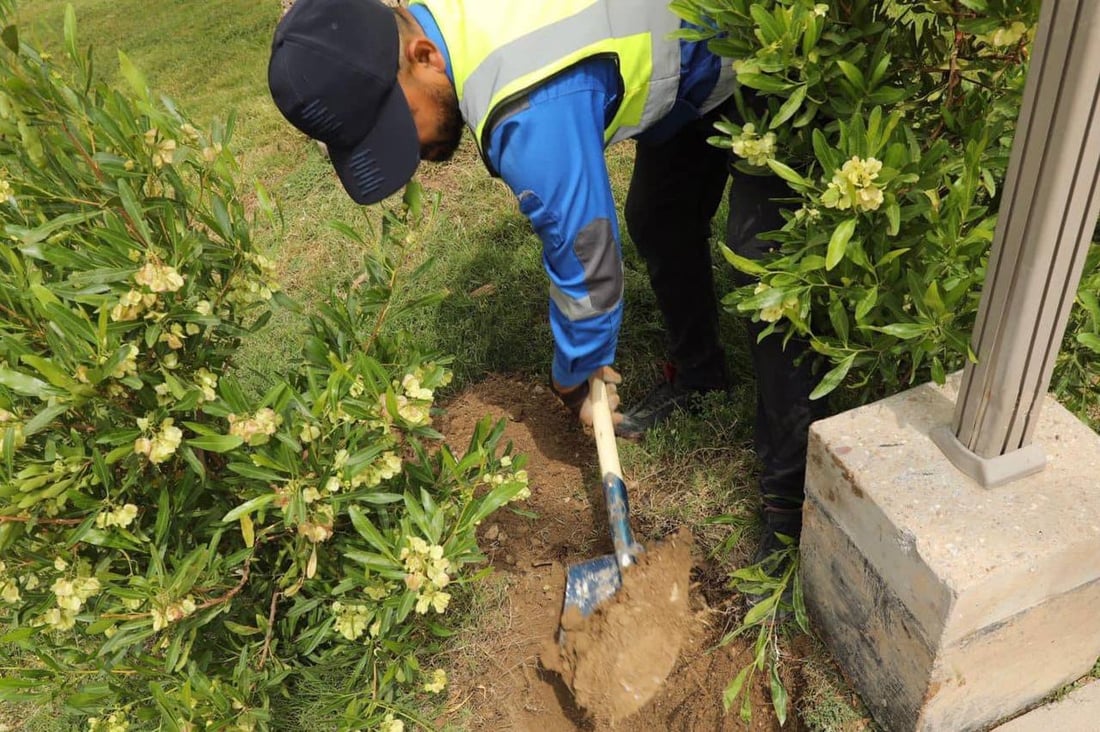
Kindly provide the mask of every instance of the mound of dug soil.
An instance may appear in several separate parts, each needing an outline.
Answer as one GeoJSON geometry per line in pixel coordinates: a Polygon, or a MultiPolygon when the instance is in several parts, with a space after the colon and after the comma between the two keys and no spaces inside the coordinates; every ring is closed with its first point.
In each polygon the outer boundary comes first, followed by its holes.
{"type": "MultiPolygon", "coordinates": [[[[522,504],[499,511],[481,526],[479,538],[493,569],[477,613],[478,627],[464,632],[465,641],[452,652],[449,714],[436,722],[439,729],[535,732],[655,732],[661,730],[780,730],[761,685],[753,685],[753,724],[743,724],[735,711],[724,714],[721,691],[751,657],[750,641],[739,639],[721,648],[714,648],[730,622],[724,612],[707,606],[695,583],[700,562],[687,535],[653,536],[634,519],[635,536],[648,548],[646,561],[625,573],[621,596],[588,624],[567,622],[567,646],[541,663],[540,653],[556,645],[567,566],[611,552],[593,439],[576,426],[549,390],[518,379],[492,377],[451,400],[437,424],[454,450],[464,450],[478,420],[487,415],[508,420],[506,435],[518,452],[527,455],[532,497],[522,504]],[[672,669],[658,689],[637,709],[638,695],[614,683],[633,673],[634,683],[657,685],[653,680],[638,682],[636,669],[623,670],[636,662],[664,679],[664,665],[672,669]],[[629,611],[639,597],[646,612],[658,612],[677,619],[649,635],[639,631],[640,619],[629,611]],[[587,657],[584,644],[598,633],[600,654],[587,657]],[[573,681],[576,697],[560,674],[546,666],[558,667],[573,681]]],[[[657,486],[636,485],[625,477],[632,502],[639,506],[657,486]]],[[[783,730],[799,730],[797,719],[789,719],[783,730]]]]}
{"type": "Polygon", "coordinates": [[[620,590],[587,618],[573,606],[562,614],[559,642],[549,642],[540,657],[544,666],[560,674],[572,690],[577,703],[595,719],[613,724],[632,715],[659,692],[673,668],[691,621],[688,603],[692,540],[690,531],[682,528],[675,536],[648,549],[633,566],[624,571],[620,590]]]}

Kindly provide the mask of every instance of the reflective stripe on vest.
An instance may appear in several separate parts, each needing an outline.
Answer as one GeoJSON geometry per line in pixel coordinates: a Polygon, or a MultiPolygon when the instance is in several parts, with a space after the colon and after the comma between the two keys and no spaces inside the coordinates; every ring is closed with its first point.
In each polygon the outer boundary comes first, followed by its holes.
{"type": "Polygon", "coordinates": [[[514,0],[412,0],[429,8],[446,42],[461,111],[484,155],[495,111],[524,95],[533,87],[582,60],[605,55],[617,62],[623,93],[618,109],[605,131],[606,145],[638,134],[665,115],[675,102],[679,83],[680,63],[679,41],[669,36],[680,27],[680,21],[668,8],[668,0],[560,0],[533,2],[514,0]]]}

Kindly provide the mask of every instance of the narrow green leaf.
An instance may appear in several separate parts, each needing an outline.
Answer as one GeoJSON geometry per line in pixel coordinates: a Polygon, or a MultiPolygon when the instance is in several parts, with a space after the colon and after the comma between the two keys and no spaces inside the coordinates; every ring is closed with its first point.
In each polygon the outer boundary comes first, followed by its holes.
{"type": "Polygon", "coordinates": [[[842,59],[838,59],[836,63],[838,67],[851,84],[860,92],[866,92],[866,83],[863,73],[855,66],[851,63],[842,59]]]}
{"type": "Polygon", "coordinates": [[[392,560],[393,558],[391,549],[378,530],[370,521],[359,506],[351,505],[348,509],[348,514],[352,521],[354,527],[361,536],[377,550],[392,560]]]}
{"type": "Polygon", "coordinates": [[[0,367],[0,385],[5,386],[20,394],[45,399],[58,393],[44,381],[11,369],[0,367]]]}
{"type": "Polygon", "coordinates": [[[910,247],[893,250],[879,259],[877,265],[883,266],[902,256],[910,250],[910,247]]]}
{"type": "Polygon", "coordinates": [[[761,91],[777,93],[786,91],[793,86],[791,83],[766,74],[748,72],[750,73],[741,73],[736,76],[739,83],[747,87],[761,91]]]}
{"type": "Polygon", "coordinates": [[[727,246],[723,244],[721,250],[723,256],[734,268],[743,273],[757,276],[767,274],[768,270],[758,262],[735,253],[727,246]]]}
{"type": "MultiPolygon", "coordinates": [[[[145,216],[129,183],[124,179],[118,179],[117,184],[120,199],[131,223],[137,230],[146,245],[152,246],[153,242],[152,234],[145,219],[145,216]]],[[[124,54],[120,50],[120,56],[124,54]]]]}
{"type": "Polygon", "coordinates": [[[217,453],[222,453],[227,452],[236,448],[243,444],[243,439],[237,435],[209,435],[192,438],[187,440],[187,444],[195,448],[217,453]]]}
{"type": "Polygon", "coordinates": [[[749,627],[757,625],[769,617],[773,612],[779,600],[780,595],[780,591],[773,591],[750,608],[742,622],[743,626],[749,627]]]}
{"type": "Polygon", "coordinates": [[[900,230],[900,220],[901,212],[899,204],[895,200],[891,200],[889,204],[885,207],[885,212],[888,222],[888,227],[887,232],[889,236],[896,236],[900,230]]]}
{"type": "Polygon", "coordinates": [[[723,704],[727,713],[741,693],[749,674],[753,667],[751,664],[742,668],[735,678],[732,679],[723,692],[723,704]]]}
{"type": "Polygon", "coordinates": [[[79,389],[80,385],[62,369],[50,360],[43,357],[31,354],[21,356],[20,360],[33,368],[51,384],[71,392],[79,389]]]}
{"type": "Polygon", "coordinates": [[[802,189],[810,188],[811,183],[793,169],[786,165],[774,159],[769,159],[767,162],[768,167],[782,179],[802,189]]]}
{"type": "Polygon", "coordinates": [[[1100,354],[1100,336],[1091,333],[1084,332],[1077,334],[1076,339],[1080,344],[1099,354],[1100,354]]]}
{"type": "Polygon", "coordinates": [[[857,304],[855,314],[855,318],[857,322],[862,321],[877,303],[878,295],[878,290],[873,287],[868,289],[864,295],[857,304]]]}
{"type": "Polygon", "coordinates": [[[65,9],[64,22],[64,38],[66,51],[71,60],[79,64],[81,57],[77,44],[77,29],[75,9],[72,4],[68,4],[65,9]]]}
{"type": "Polygon", "coordinates": [[[154,532],[155,540],[159,546],[166,533],[172,516],[171,512],[169,491],[167,487],[162,487],[158,500],[158,506],[154,532]]]}
{"type": "Polygon", "coordinates": [[[812,400],[820,399],[833,391],[841,384],[853,365],[855,358],[855,354],[849,356],[828,372],[827,372],[818,385],[811,393],[809,398],[812,400]]]}
{"type": "Polygon", "coordinates": [[[776,115],[769,124],[769,128],[773,130],[777,129],[791,118],[797,113],[805,99],[807,94],[807,84],[799,85],[779,109],[776,115]]]}
{"type": "Polygon", "coordinates": [[[840,155],[828,142],[823,132],[819,129],[814,129],[812,135],[812,140],[815,156],[825,172],[826,176],[831,176],[833,172],[840,167],[840,155]]]}
{"type": "Polygon", "coordinates": [[[843,258],[849,242],[854,232],[857,222],[855,218],[846,220],[837,226],[832,235],[829,242],[826,257],[826,270],[832,270],[843,258]]]}
{"type": "Polygon", "coordinates": [[[870,329],[905,340],[921,337],[927,333],[931,328],[931,324],[913,323],[897,323],[884,326],[872,326],[870,329]]]}
{"type": "Polygon", "coordinates": [[[923,302],[932,312],[938,316],[942,316],[947,310],[946,306],[943,300],[938,286],[936,282],[932,281],[926,290],[922,298],[923,302]]]}
{"type": "Polygon", "coordinates": [[[843,300],[837,298],[830,303],[828,310],[830,321],[837,335],[843,343],[847,343],[849,336],[849,315],[847,309],[843,300]]]}
{"type": "Polygon", "coordinates": [[[149,89],[148,84],[144,76],[141,72],[130,60],[123,51],[118,50],[119,67],[119,71],[137,96],[145,100],[149,99],[149,89]]]}
{"type": "Polygon", "coordinates": [[[68,403],[60,403],[45,407],[24,425],[24,436],[29,437],[37,433],[46,427],[58,417],[68,411],[73,406],[68,403]]]}
{"type": "Polygon", "coordinates": [[[778,723],[782,727],[785,723],[787,719],[788,705],[789,700],[788,693],[778,673],[778,665],[773,663],[771,667],[770,680],[770,688],[772,705],[775,711],[778,723]]]}
{"type": "Polygon", "coordinates": [[[0,34],[0,38],[8,49],[17,54],[19,53],[20,47],[18,28],[15,24],[10,24],[4,28],[0,34]]]}
{"type": "Polygon", "coordinates": [[[242,515],[253,512],[265,507],[274,501],[276,494],[271,492],[252,499],[238,506],[227,513],[222,519],[222,523],[230,523],[235,521],[242,515]]]}
{"type": "Polygon", "coordinates": [[[934,357],[931,368],[931,376],[934,382],[939,385],[944,385],[946,378],[944,366],[939,357],[934,357]]]}

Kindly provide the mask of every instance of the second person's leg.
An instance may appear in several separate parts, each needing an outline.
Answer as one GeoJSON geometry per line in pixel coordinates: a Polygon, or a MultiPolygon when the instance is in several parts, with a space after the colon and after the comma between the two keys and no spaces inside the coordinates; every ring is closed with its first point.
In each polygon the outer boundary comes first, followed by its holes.
{"type": "Polygon", "coordinates": [[[728,175],[728,152],[707,144],[716,115],[712,114],[683,128],[677,135],[659,145],[638,143],[634,170],[625,207],[626,227],[647,267],[647,272],[666,326],[670,359],[675,369],[674,378],[660,385],[626,414],[618,433],[635,438],[701,392],[728,388],[725,355],[719,340],[717,300],[715,296],[710,244],[711,220],[719,205],[728,175]]]}

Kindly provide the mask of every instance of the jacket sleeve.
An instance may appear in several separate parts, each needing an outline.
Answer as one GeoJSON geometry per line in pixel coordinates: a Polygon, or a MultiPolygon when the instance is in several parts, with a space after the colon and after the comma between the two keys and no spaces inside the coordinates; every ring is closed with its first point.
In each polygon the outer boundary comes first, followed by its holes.
{"type": "Polygon", "coordinates": [[[520,109],[498,123],[492,133],[488,153],[491,162],[518,199],[519,205],[542,241],[544,266],[550,281],[549,315],[555,346],[551,373],[562,386],[576,386],[600,366],[613,364],[622,314],[623,273],[619,228],[604,156],[603,120],[614,99],[608,95],[602,74],[591,75],[581,68],[580,73],[557,78],[532,93],[520,109]]]}

